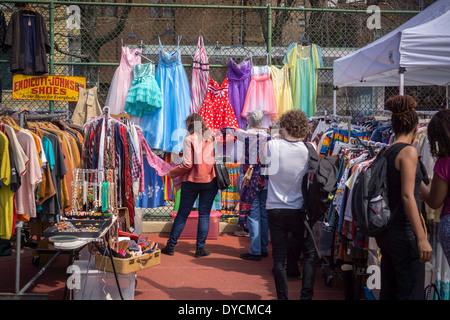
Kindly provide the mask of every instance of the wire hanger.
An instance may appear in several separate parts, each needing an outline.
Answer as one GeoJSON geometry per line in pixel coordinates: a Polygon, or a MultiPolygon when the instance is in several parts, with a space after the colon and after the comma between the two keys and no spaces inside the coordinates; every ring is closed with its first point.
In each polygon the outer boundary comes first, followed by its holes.
{"type": "Polygon", "coordinates": [[[158,37],[162,37],[168,34],[172,35],[173,36],[178,36],[173,30],[169,29],[169,25],[167,22],[167,29],[161,34],[154,37],[153,38],[152,40],[154,40],[158,38],[158,37]]]}
{"type": "Polygon", "coordinates": [[[303,46],[307,46],[311,44],[311,43],[306,36],[307,36],[306,32],[305,31],[302,35],[302,37],[299,43],[303,46]]]}

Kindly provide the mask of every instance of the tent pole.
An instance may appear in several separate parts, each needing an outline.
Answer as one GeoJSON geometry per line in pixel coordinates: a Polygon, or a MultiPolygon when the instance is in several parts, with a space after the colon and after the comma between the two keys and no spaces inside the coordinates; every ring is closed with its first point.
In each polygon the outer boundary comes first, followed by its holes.
{"type": "Polygon", "coordinates": [[[333,89],[333,116],[336,116],[337,102],[337,92],[338,88],[336,85],[333,89]]]}
{"type": "Polygon", "coordinates": [[[404,95],[404,75],[405,69],[404,67],[400,67],[399,70],[399,80],[400,78],[399,85],[399,95],[404,95]]]}

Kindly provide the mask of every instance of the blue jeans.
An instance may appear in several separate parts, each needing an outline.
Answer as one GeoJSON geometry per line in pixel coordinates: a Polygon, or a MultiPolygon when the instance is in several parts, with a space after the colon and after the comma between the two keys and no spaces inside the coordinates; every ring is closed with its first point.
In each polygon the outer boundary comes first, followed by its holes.
{"type": "Polygon", "coordinates": [[[180,202],[178,211],[172,227],[171,233],[167,245],[175,246],[184,228],[189,215],[198,196],[199,197],[198,210],[199,215],[198,220],[196,247],[199,248],[203,248],[209,231],[210,215],[212,205],[218,191],[216,180],[215,177],[211,182],[205,183],[183,182],[181,188],[180,202]]]}
{"type": "Polygon", "coordinates": [[[251,207],[250,212],[247,218],[247,227],[249,231],[250,245],[249,253],[255,255],[261,255],[261,253],[268,253],[268,223],[266,207],[265,207],[267,196],[267,189],[257,192],[254,200],[251,207]]]}

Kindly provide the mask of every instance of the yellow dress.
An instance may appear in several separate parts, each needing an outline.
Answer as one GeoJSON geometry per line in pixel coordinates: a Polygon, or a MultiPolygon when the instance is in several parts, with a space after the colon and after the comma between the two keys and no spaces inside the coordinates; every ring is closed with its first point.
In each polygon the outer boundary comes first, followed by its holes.
{"type": "Polygon", "coordinates": [[[11,238],[13,227],[14,203],[14,194],[11,190],[11,170],[10,163],[9,146],[9,142],[7,136],[0,131],[0,177],[1,181],[0,194],[0,238],[8,240],[11,238]]]}
{"type": "Polygon", "coordinates": [[[270,72],[273,84],[276,103],[278,111],[278,118],[284,113],[290,110],[294,109],[293,104],[290,84],[289,73],[289,68],[286,63],[281,69],[273,65],[270,66],[270,72]]]}

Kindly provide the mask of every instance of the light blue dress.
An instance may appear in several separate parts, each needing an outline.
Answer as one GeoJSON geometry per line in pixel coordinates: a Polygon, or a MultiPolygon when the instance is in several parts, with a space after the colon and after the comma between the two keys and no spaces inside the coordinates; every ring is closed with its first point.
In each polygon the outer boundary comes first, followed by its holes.
{"type": "Polygon", "coordinates": [[[144,136],[147,141],[150,148],[157,149],[167,152],[173,152],[177,153],[182,152],[183,146],[183,141],[186,135],[186,128],[185,121],[190,112],[190,90],[188,78],[181,60],[181,54],[179,47],[181,36],[179,36],[177,49],[171,53],[165,52],[159,39],[160,48],[159,53],[159,63],[157,69],[155,78],[161,90],[162,96],[162,107],[154,111],[154,113],[145,115],[141,118],[140,125],[143,130],[144,136]]]}

